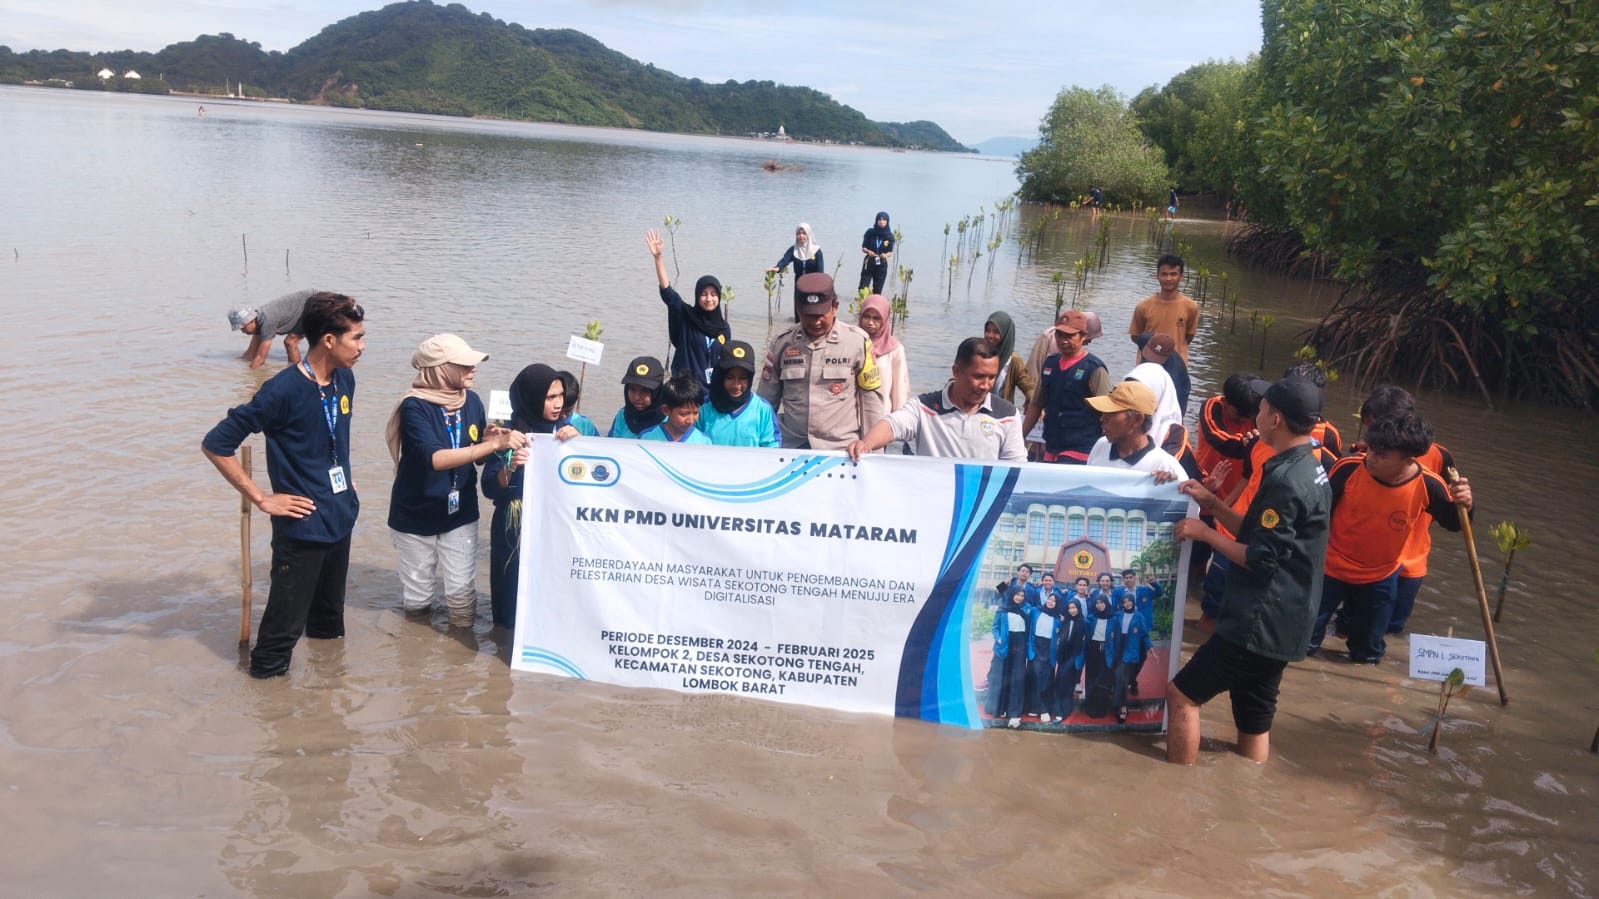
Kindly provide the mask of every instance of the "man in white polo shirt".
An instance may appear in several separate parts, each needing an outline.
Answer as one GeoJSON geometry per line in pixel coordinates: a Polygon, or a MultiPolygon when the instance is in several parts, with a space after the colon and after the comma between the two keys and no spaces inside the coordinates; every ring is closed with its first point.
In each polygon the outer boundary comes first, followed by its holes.
{"type": "Polygon", "coordinates": [[[864,436],[846,448],[852,460],[879,449],[896,439],[906,442],[917,455],[1025,462],[1020,410],[991,393],[1000,363],[997,350],[982,337],[971,337],[960,343],[952,370],[953,377],[942,390],[920,394],[873,425],[864,436]]]}
{"type": "Polygon", "coordinates": [[[1129,469],[1153,473],[1156,484],[1185,479],[1187,475],[1175,458],[1155,444],[1150,436],[1157,400],[1153,391],[1141,381],[1125,380],[1118,384],[1106,395],[1087,398],[1086,403],[1100,415],[1100,423],[1103,434],[1090,450],[1087,465],[1129,469]]]}

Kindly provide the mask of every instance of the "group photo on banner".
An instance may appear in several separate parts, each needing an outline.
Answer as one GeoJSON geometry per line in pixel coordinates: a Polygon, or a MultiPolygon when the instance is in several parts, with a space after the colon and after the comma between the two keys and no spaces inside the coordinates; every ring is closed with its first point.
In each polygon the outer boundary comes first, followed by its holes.
{"type": "Polygon", "coordinates": [[[888,714],[972,728],[1005,727],[1065,732],[1115,729],[1159,731],[1165,726],[1164,695],[1180,643],[1187,551],[1172,538],[1173,523],[1193,512],[1174,482],[1156,486],[1146,473],[1076,466],[1012,464],[901,456],[871,456],[854,463],[846,454],[535,436],[526,468],[517,558],[520,569],[512,664],[516,670],[688,692],[714,692],[849,711],[888,714]]]}

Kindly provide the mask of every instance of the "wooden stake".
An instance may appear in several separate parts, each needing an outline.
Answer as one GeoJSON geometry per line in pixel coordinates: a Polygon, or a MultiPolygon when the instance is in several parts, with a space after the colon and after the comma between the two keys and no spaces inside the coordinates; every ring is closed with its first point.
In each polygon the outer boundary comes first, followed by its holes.
{"type": "MultiPolygon", "coordinates": [[[[239,646],[244,647],[249,645],[251,625],[252,589],[251,558],[251,504],[248,498],[241,495],[240,502],[241,589],[241,616],[239,636],[239,646]]],[[[251,446],[244,446],[241,450],[241,465],[247,478],[252,476],[251,446]]]]}
{"type": "MultiPolygon", "coordinates": [[[[1482,573],[1472,534],[1468,507],[1463,503],[1457,502],[1456,506],[1477,593],[1487,645],[1501,704],[1506,705],[1509,701],[1504,682],[1500,657],[1497,645],[1491,611],[1487,597],[1482,573]]],[[[1459,481],[1458,471],[1451,467],[1445,472],[1452,486],[1459,481]]]]}

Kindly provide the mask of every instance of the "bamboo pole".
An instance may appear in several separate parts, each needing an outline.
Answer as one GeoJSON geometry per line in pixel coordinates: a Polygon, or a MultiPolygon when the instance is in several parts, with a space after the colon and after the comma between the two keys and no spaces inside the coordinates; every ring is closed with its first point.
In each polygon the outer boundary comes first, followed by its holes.
{"type": "MultiPolygon", "coordinates": [[[[241,615],[239,637],[240,647],[249,646],[251,625],[252,589],[251,558],[251,503],[247,497],[241,496],[240,501],[241,592],[241,615]]],[[[252,476],[251,446],[244,446],[241,450],[241,465],[247,478],[252,476]]]]}
{"type": "MultiPolygon", "coordinates": [[[[1469,510],[1464,503],[1456,502],[1463,537],[1472,571],[1491,663],[1494,671],[1496,685],[1502,706],[1508,704],[1509,700],[1505,688],[1501,662],[1496,640],[1491,611],[1487,597],[1482,573],[1471,530],[1469,510]]],[[[1452,467],[1447,469],[1448,479],[1452,485],[1459,481],[1459,472],[1452,467]]]]}

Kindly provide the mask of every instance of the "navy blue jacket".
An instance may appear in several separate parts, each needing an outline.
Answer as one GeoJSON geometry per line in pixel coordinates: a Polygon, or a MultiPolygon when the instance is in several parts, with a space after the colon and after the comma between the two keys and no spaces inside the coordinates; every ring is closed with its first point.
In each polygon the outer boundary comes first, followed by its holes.
{"type": "MultiPolygon", "coordinates": [[[[420,536],[434,536],[479,520],[477,468],[470,463],[451,470],[435,471],[431,462],[434,452],[453,448],[441,407],[411,396],[400,403],[400,429],[401,455],[392,487],[388,525],[396,531],[420,536]],[[448,495],[453,490],[458,492],[459,510],[451,516],[448,511],[448,495]]],[[[468,390],[465,404],[460,411],[459,446],[466,447],[477,444],[486,433],[486,418],[482,402],[474,392],[468,390]]]]}
{"type": "Polygon", "coordinates": [[[349,438],[355,380],[350,369],[334,368],[330,386],[324,391],[297,366],[287,367],[267,381],[248,403],[230,409],[225,418],[209,431],[201,443],[205,449],[219,456],[231,456],[252,433],[265,433],[267,470],[272,492],[307,497],[316,507],[306,518],[272,517],[273,534],[313,543],[336,543],[350,535],[360,508],[350,467],[349,438]],[[333,494],[329,470],[336,464],[343,467],[347,489],[333,494]],[[334,434],[330,439],[327,409],[337,410],[334,434]]]}
{"type": "Polygon", "coordinates": [[[1087,454],[1102,434],[1098,413],[1086,404],[1087,392],[1096,371],[1105,368],[1103,362],[1090,352],[1064,370],[1060,370],[1061,358],[1057,352],[1047,357],[1041,372],[1042,415],[1046,448],[1054,453],[1070,450],[1087,454]]]}

